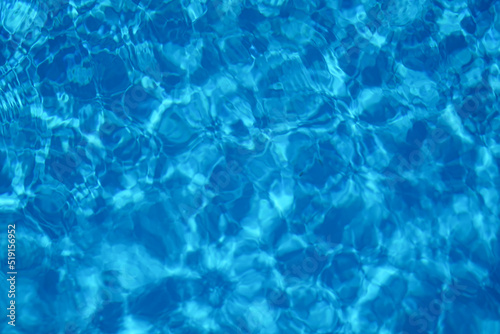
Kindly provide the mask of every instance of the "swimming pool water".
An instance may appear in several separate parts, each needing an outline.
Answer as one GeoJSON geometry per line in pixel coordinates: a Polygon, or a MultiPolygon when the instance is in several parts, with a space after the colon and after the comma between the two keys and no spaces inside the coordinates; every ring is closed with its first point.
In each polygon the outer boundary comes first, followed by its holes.
{"type": "Polygon", "coordinates": [[[1,307],[8,307],[7,224],[16,225],[16,327],[10,326],[6,316],[0,324],[0,332],[37,334],[284,333],[443,334],[500,333],[499,199],[500,137],[500,2],[489,0],[448,1],[402,0],[172,0],[73,0],[27,1],[1,0],[0,7],[0,196],[2,279],[1,307]]]}

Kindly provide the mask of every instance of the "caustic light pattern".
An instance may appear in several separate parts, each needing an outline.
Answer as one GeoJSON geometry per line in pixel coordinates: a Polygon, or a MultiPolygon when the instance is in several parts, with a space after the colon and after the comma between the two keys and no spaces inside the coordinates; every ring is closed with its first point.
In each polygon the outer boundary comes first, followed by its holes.
{"type": "Polygon", "coordinates": [[[2,305],[7,305],[7,224],[16,224],[16,327],[9,326],[5,317],[0,323],[1,333],[56,334],[278,333],[443,334],[500,333],[499,199],[500,137],[500,2],[489,0],[330,0],[114,0],[2,1],[0,7],[0,189],[2,305]]]}

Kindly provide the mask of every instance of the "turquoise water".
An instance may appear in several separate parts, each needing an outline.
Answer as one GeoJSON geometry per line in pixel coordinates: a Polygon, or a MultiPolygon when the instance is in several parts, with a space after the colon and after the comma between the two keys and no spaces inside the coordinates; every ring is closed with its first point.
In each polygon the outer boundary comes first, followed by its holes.
{"type": "MultiPolygon", "coordinates": [[[[445,334],[500,333],[499,186],[500,1],[381,1],[227,0],[197,1],[54,0],[44,1],[0,1],[0,186],[2,281],[7,280],[7,224],[16,225],[16,327],[0,321],[0,333],[58,334],[275,333],[445,334]]],[[[7,282],[0,297],[3,306],[9,306],[7,282]]]]}

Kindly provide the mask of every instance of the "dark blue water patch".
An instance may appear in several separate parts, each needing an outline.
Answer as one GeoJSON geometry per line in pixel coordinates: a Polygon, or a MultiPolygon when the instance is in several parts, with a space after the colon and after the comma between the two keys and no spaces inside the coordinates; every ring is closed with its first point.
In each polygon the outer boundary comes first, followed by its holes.
{"type": "MultiPolygon", "coordinates": [[[[65,156],[55,154],[51,154],[45,161],[45,172],[51,177],[56,180],[68,186],[74,185],[75,183],[84,182],[83,177],[75,170],[74,163],[68,162],[65,156]]],[[[72,159],[68,161],[73,161],[72,159]]]]}
{"type": "Polygon", "coordinates": [[[460,160],[460,153],[463,149],[463,144],[458,137],[446,134],[447,136],[445,141],[440,145],[438,147],[439,156],[437,160],[441,161],[445,164],[453,163],[460,160]]]}
{"type": "Polygon", "coordinates": [[[474,34],[476,31],[476,24],[473,17],[472,16],[468,16],[464,18],[463,18],[460,24],[463,29],[470,34],[474,34]]]}
{"type": "Polygon", "coordinates": [[[109,169],[105,170],[107,171],[103,171],[102,175],[99,176],[100,180],[100,183],[103,188],[108,190],[112,192],[114,192],[114,190],[119,189],[123,186],[121,185],[122,175],[120,171],[111,169],[109,169]]]}
{"type": "Polygon", "coordinates": [[[143,224],[141,224],[141,220],[146,219],[153,219],[157,221],[165,216],[158,216],[154,215],[154,217],[143,218],[134,223],[134,227],[133,236],[135,241],[139,244],[143,245],[148,252],[154,257],[159,259],[160,261],[164,261],[167,256],[167,250],[163,240],[160,236],[156,233],[151,232],[144,228],[143,224]]]}
{"type": "Polygon", "coordinates": [[[213,197],[211,201],[214,205],[221,206],[222,211],[223,209],[224,215],[227,211],[227,208],[226,203],[231,203],[236,200],[239,196],[238,190],[233,191],[221,192],[217,193],[217,196],[213,197]]]}
{"type": "Polygon", "coordinates": [[[269,42],[268,40],[262,37],[258,36],[252,41],[252,45],[250,49],[250,54],[255,58],[257,58],[262,55],[268,50],[269,42]]]}
{"type": "MultiPolygon", "coordinates": [[[[273,84],[280,83],[285,73],[282,66],[275,66],[275,67],[268,69],[267,68],[266,76],[260,80],[259,84],[263,86],[258,88],[264,90],[262,91],[270,90],[269,87],[273,84]]],[[[261,96],[266,97],[271,97],[271,96],[264,94],[261,96]]]]}
{"type": "MultiPolygon", "coordinates": [[[[168,92],[175,88],[178,84],[182,83],[183,79],[181,76],[175,73],[169,73],[167,74],[163,74],[161,77],[161,81],[162,85],[166,90],[168,92]]],[[[204,71],[204,69],[203,68],[199,68],[197,72],[190,76],[190,79],[193,84],[196,84],[195,79],[196,81],[197,76],[200,76],[200,74],[196,74],[200,71],[204,71]]],[[[202,84],[208,79],[208,75],[204,80],[198,81],[198,84],[202,84]]]]}
{"type": "MultiPolygon", "coordinates": [[[[201,251],[197,250],[197,251],[186,252],[185,262],[187,266],[188,265],[193,268],[197,268],[201,266],[202,265],[203,257],[204,256],[201,251]]],[[[196,286],[199,286],[203,283],[201,282],[196,281],[196,286]]]]}
{"type": "Polygon", "coordinates": [[[266,20],[266,18],[258,9],[245,7],[246,8],[243,8],[239,16],[239,20],[238,22],[240,27],[244,30],[253,31],[256,27],[259,24],[265,20],[266,20]]]}
{"type": "Polygon", "coordinates": [[[351,80],[349,83],[348,90],[349,88],[349,92],[352,98],[355,99],[357,98],[360,92],[362,86],[359,82],[355,80],[351,80]]]}
{"type": "Polygon", "coordinates": [[[462,50],[467,47],[467,43],[463,34],[461,32],[459,33],[451,33],[453,34],[447,36],[440,44],[440,49],[442,53],[443,56],[448,55],[450,55],[454,53],[462,50]]]}
{"type": "Polygon", "coordinates": [[[476,24],[476,30],[475,37],[479,39],[480,38],[484,38],[486,33],[488,32],[494,20],[494,15],[488,11],[486,11],[478,14],[474,16],[476,24]]]}
{"type": "Polygon", "coordinates": [[[55,142],[53,148],[52,146],[49,152],[50,154],[46,162],[45,166],[47,167],[50,158],[55,161],[51,161],[51,165],[64,166],[63,171],[63,175],[67,170],[71,174],[83,165],[91,163],[85,153],[85,148],[82,146],[83,142],[79,142],[73,141],[70,138],[67,143],[66,141],[61,141],[60,145],[64,145],[68,144],[71,145],[67,151],[63,150],[61,152],[57,146],[58,142],[55,142]]]}
{"type": "Polygon", "coordinates": [[[153,17],[151,21],[146,23],[149,27],[149,37],[160,43],[173,43],[177,45],[184,46],[189,43],[191,36],[191,30],[187,23],[187,21],[183,19],[183,14],[180,12],[182,7],[173,3],[164,4],[164,8],[158,11],[158,14],[153,17]]]}
{"type": "Polygon", "coordinates": [[[405,66],[411,69],[416,71],[420,71],[432,73],[439,67],[440,61],[440,57],[437,49],[427,45],[421,46],[411,47],[401,44],[398,47],[398,56],[402,61],[405,66]]]}
{"type": "MultiPolygon", "coordinates": [[[[201,234],[203,239],[212,242],[218,240],[223,236],[224,232],[220,225],[220,221],[221,217],[226,213],[226,209],[218,203],[210,203],[203,208],[205,215],[196,217],[196,221],[201,234]]],[[[194,206],[193,209],[197,210],[201,208],[194,206]]]]}
{"type": "Polygon", "coordinates": [[[358,4],[358,1],[354,0],[342,0],[340,1],[341,5],[341,8],[344,9],[350,9],[354,7],[358,4]]]}
{"type": "Polygon", "coordinates": [[[65,58],[65,60],[69,62],[68,63],[72,65],[77,64],[85,63],[88,65],[92,65],[89,61],[89,59],[90,55],[88,50],[84,47],[80,45],[73,45],[74,49],[71,49],[72,52],[68,53],[65,58]]]}
{"type": "Polygon", "coordinates": [[[65,56],[75,51],[75,48],[70,48],[61,50],[56,54],[52,62],[48,61],[48,60],[38,66],[37,72],[40,77],[44,77],[48,79],[58,83],[64,83],[67,79],[67,63],[65,60],[65,56]]]}
{"type": "Polygon", "coordinates": [[[291,306],[290,301],[290,300],[286,291],[279,289],[268,289],[266,293],[267,298],[266,299],[268,302],[269,307],[274,308],[283,309],[287,309],[291,306]]]}
{"type": "Polygon", "coordinates": [[[484,123],[487,119],[491,119],[491,115],[495,113],[493,109],[488,105],[490,103],[487,101],[482,101],[478,98],[480,93],[478,93],[476,89],[471,93],[476,95],[466,97],[458,108],[457,112],[463,120],[468,119],[472,121],[476,124],[480,124],[484,123]]]}
{"type": "Polygon", "coordinates": [[[8,53],[6,48],[3,44],[1,47],[0,45],[0,66],[6,65],[5,64],[8,58],[8,53]]]}
{"type": "Polygon", "coordinates": [[[406,205],[407,207],[411,207],[420,208],[420,193],[418,187],[413,186],[409,181],[405,179],[400,176],[398,179],[396,179],[393,185],[395,200],[399,202],[397,205],[406,205]]]}
{"type": "Polygon", "coordinates": [[[326,71],[327,70],[327,66],[323,56],[320,50],[316,47],[312,46],[308,46],[304,51],[304,53],[301,57],[303,63],[307,68],[326,71]]]}
{"type": "MultiPolygon", "coordinates": [[[[245,256],[253,252],[259,251],[263,249],[263,245],[262,244],[259,240],[255,239],[246,239],[241,241],[239,246],[233,253],[235,258],[237,258],[241,256],[245,256]]],[[[264,267],[255,268],[253,269],[260,270],[264,270],[266,266],[262,266],[264,267]]],[[[258,265],[263,265],[263,263],[255,263],[256,267],[258,265]]]]}
{"type": "Polygon", "coordinates": [[[405,46],[411,46],[420,45],[431,36],[431,32],[432,27],[424,22],[420,20],[416,20],[410,25],[406,29],[403,39],[405,46]]]}
{"type": "Polygon", "coordinates": [[[409,289],[408,287],[408,283],[407,279],[403,276],[399,274],[395,274],[385,282],[381,289],[386,297],[387,297],[396,305],[400,303],[404,298],[407,294],[409,289]]]}
{"type": "Polygon", "coordinates": [[[82,137],[80,133],[74,129],[68,128],[55,128],[52,133],[53,133],[54,137],[51,142],[51,146],[50,148],[51,152],[56,153],[63,155],[69,151],[65,148],[66,142],[69,147],[75,147],[76,144],[82,141],[82,137]]]}
{"type": "Polygon", "coordinates": [[[377,231],[374,226],[366,227],[360,222],[352,223],[351,222],[350,229],[352,232],[352,240],[353,248],[362,253],[369,253],[374,251],[378,247],[379,243],[377,236],[377,231]]]}
{"type": "Polygon", "coordinates": [[[231,129],[234,136],[242,138],[242,139],[247,138],[248,138],[250,134],[248,129],[241,120],[240,120],[231,125],[231,129]]]}
{"type": "MultiPolygon", "coordinates": [[[[375,140],[375,136],[372,134],[367,134],[363,136],[364,138],[364,144],[357,149],[353,148],[354,152],[351,163],[347,170],[351,172],[355,172],[357,167],[363,165],[365,160],[365,157],[370,155],[378,151],[379,147],[375,140]]],[[[344,135],[343,137],[347,140],[348,136],[344,135]]]]}
{"type": "Polygon", "coordinates": [[[329,177],[333,176],[346,171],[347,166],[347,162],[337,153],[335,148],[328,142],[324,142],[319,145],[321,158],[314,157],[313,152],[310,152],[311,156],[310,160],[303,159],[306,157],[298,158],[297,156],[297,167],[296,171],[304,182],[307,182],[319,187],[325,184],[329,177]],[[302,167],[303,162],[306,164],[302,167]],[[302,163],[298,162],[302,160],[302,163]]]}
{"type": "Polygon", "coordinates": [[[489,249],[488,245],[479,245],[472,249],[470,251],[470,257],[474,262],[479,264],[480,265],[485,268],[494,268],[498,260],[497,259],[493,254],[492,256],[492,251],[489,249]]]}
{"type": "Polygon", "coordinates": [[[391,238],[391,237],[398,229],[398,228],[395,222],[391,219],[385,219],[381,221],[381,222],[378,229],[382,234],[385,238],[391,238]]]}
{"type": "Polygon", "coordinates": [[[100,87],[99,87],[106,96],[125,90],[130,84],[124,62],[122,61],[120,57],[113,55],[107,52],[101,52],[93,56],[96,66],[95,70],[100,82],[100,87]]]}
{"type": "Polygon", "coordinates": [[[201,296],[203,301],[208,301],[208,304],[214,307],[221,307],[230,294],[234,287],[234,283],[228,280],[221,272],[215,271],[208,271],[203,273],[201,296]]]}
{"type": "Polygon", "coordinates": [[[58,53],[58,51],[67,47],[68,43],[68,36],[64,34],[63,34],[56,36],[47,40],[47,44],[49,47],[49,52],[54,55],[58,53]]]}
{"type": "Polygon", "coordinates": [[[279,16],[277,16],[281,19],[288,20],[293,20],[294,18],[292,17],[296,14],[297,10],[293,4],[293,2],[287,2],[286,5],[283,6],[279,8],[279,16]]]}
{"type": "Polygon", "coordinates": [[[211,174],[209,178],[209,183],[206,188],[217,193],[221,193],[234,191],[239,188],[239,175],[235,172],[241,169],[241,166],[234,164],[229,164],[228,162],[219,164],[213,169],[211,174]]]}
{"type": "Polygon", "coordinates": [[[159,186],[161,181],[160,180],[162,176],[166,173],[169,165],[169,160],[170,160],[164,153],[160,153],[158,157],[156,159],[156,164],[154,172],[154,177],[155,183],[158,187],[159,186]]]}
{"type": "Polygon", "coordinates": [[[40,164],[37,164],[34,157],[30,154],[26,152],[19,156],[20,159],[27,168],[29,168],[27,172],[26,173],[24,181],[24,186],[29,188],[33,184],[36,182],[42,167],[40,164]]]}
{"type": "MultiPolygon", "coordinates": [[[[56,203],[50,203],[50,200],[44,200],[39,198],[36,203],[29,203],[26,207],[24,211],[26,215],[33,217],[38,217],[37,221],[37,225],[50,240],[56,241],[65,236],[65,231],[64,226],[59,222],[64,219],[64,215],[61,213],[51,213],[46,210],[60,210],[56,203]],[[41,206],[42,208],[37,207],[41,206]]],[[[60,199],[60,198],[54,200],[60,199]]]]}
{"type": "Polygon", "coordinates": [[[77,98],[79,98],[83,100],[90,100],[96,97],[97,93],[97,89],[95,83],[92,81],[87,84],[73,83],[66,84],[64,87],[66,92],[77,98]]]}
{"type": "Polygon", "coordinates": [[[349,162],[340,155],[338,150],[332,142],[328,140],[318,142],[319,151],[321,158],[321,163],[325,163],[329,167],[329,171],[333,174],[343,172],[348,166],[349,162]]]}
{"type": "MultiPolygon", "coordinates": [[[[385,320],[391,316],[398,310],[400,306],[393,303],[390,299],[386,298],[376,298],[368,302],[367,306],[372,309],[373,309],[376,316],[376,321],[379,325],[383,325],[385,322],[384,318],[385,320]]],[[[381,296],[384,297],[386,296],[381,296]]]]}
{"type": "Polygon", "coordinates": [[[0,40],[4,43],[5,43],[11,39],[11,34],[2,26],[0,28],[0,40]]]}
{"type": "Polygon", "coordinates": [[[454,163],[452,163],[448,164],[442,168],[441,175],[442,178],[445,183],[450,183],[457,182],[463,184],[464,179],[467,173],[467,169],[461,164],[458,162],[454,163]]]}
{"type": "Polygon", "coordinates": [[[429,323],[424,316],[417,313],[406,313],[404,318],[402,324],[398,324],[395,329],[396,333],[413,334],[417,334],[422,333],[429,329],[429,323]],[[410,319],[411,316],[411,321],[410,319]]]}
{"type": "Polygon", "coordinates": [[[100,29],[100,28],[103,24],[104,23],[100,20],[91,15],[89,15],[85,18],[84,23],[84,24],[88,31],[93,32],[95,32],[100,29]]]}
{"type": "Polygon", "coordinates": [[[302,224],[291,223],[289,227],[289,232],[298,235],[304,235],[306,232],[306,226],[302,224]]]}
{"type": "Polygon", "coordinates": [[[252,202],[252,198],[255,192],[252,184],[249,183],[244,186],[241,197],[234,201],[232,204],[228,205],[228,212],[233,219],[239,222],[249,213],[251,206],[252,202]]]}
{"type": "Polygon", "coordinates": [[[303,181],[311,184],[315,186],[320,186],[325,184],[327,180],[330,176],[330,170],[325,166],[321,160],[314,159],[312,164],[309,165],[305,170],[301,171],[299,175],[303,181]]]}
{"type": "Polygon", "coordinates": [[[2,170],[0,173],[0,191],[3,193],[11,193],[12,191],[12,179],[7,173],[7,171],[2,170]]]}
{"type": "Polygon", "coordinates": [[[235,220],[230,219],[225,227],[224,234],[228,237],[236,237],[242,230],[242,228],[239,222],[233,221],[235,220]]]}
{"type": "MultiPolygon", "coordinates": [[[[166,188],[168,189],[177,191],[184,186],[190,184],[191,182],[190,178],[178,171],[175,171],[173,175],[176,177],[171,178],[167,178],[169,179],[163,181],[166,188]]],[[[180,197],[177,201],[182,202],[180,197]]],[[[176,192],[172,193],[177,195],[177,193],[176,192]]],[[[194,199],[198,200],[198,198],[191,198],[194,199]]]]}
{"type": "Polygon", "coordinates": [[[344,252],[334,256],[331,262],[332,268],[341,281],[348,281],[356,277],[358,272],[360,268],[360,263],[358,258],[354,252],[344,252]]]}
{"type": "Polygon", "coordinates": [[[353,277],[347,280],[346,279],[342,279],[337,275],[335,271],[335,267],[331,265],[324,270],[321,275],[321,282],[327,287],[333,289],[337,291],[338,298],[341,304],[348,305],[356,301],[360,294],[362,286],[362,282],[360,277],[353,277]]]}
{"type": "Polygon", "coordinates": [[[213,22],[218,22],[217,17],[217,11],[214,11],[212,7],[212,3],[208,3],[207,5],[203,7],[203,10],[207,9],[206,10],[205,14],[195,20],[192,24],[195,32],[203,36],[216,34],[216,27],[213,22]]]}
{"type": "Polygon", "coordinates": [[[58,295],[58,288],[60,277],[58,271],[51,269],[44,273],[41,277],[39,282],[38,291],[41,297],[48,301],[50,301],[53,297],[58,295]]]}
{"type": "Polygon", "coordinates": [[[217,72],[221,65],[221,61],[218,50],[216,48],[210,40],[206,40],[207,47],[203,48],[202,54],[201,65],[204,70],[210,75],[217,72]]]}
{"type": "Polygon", "coordinates": [[[102,308],[94,315],[93,322],[98,329],[103,333],[107,333],[112,334],[117,333],[121,330],[124,312],[124,307],[123,303],[119,302],[109,302],[102,306],[102,308]]]}
{"type": "MultiPolygon", "coordinates": [[[[377,54],[376,59],[375,66],[376,66],[380,69],[390,69],[392,66],[393,60],[391,55],[384,51],[381,51],[377,54]]],[[[388,71],[381,71],[384,72],[390,72],[388,71]]]]}
{"type": "Polygon", "coordinates": [[[44,80],[39,86],[39,91],[41,94],[42,99],[44,99],[44,103],[46,98],[52,98],[52,99],[56,98],[56,94],[54,86],[47,80],[44,80]]]}
{"type": "Polygon", "coordinates": [[[490,11],[489,10],[494,7],[493,6],[495,2],[494,0],[469,0],[468,3],[469,3],[469,7],[474,14],[476,15],[480,12],[490,11]]]}
{"type": "Polygon", "coordinates": [[[112,7],[108,7],[104,8],[104,15],[105,17],[107,22],[111,24],[116,23],[117,25],[120,21],[120,18],[123,18],[124,21],[127,21],[128,17],[126,14],[122,16],[123,13],[116,12],[116,10],[112,7]]]}
{"type": "Polygon", "coordinates": [[[319,237],[329,241],[334,244],[339,244],[342,240],[345,226],[361,212],[363,205],[359,199],[349,204],[339,207],[330,209],[325,216],[323,222],[314,228],[314,233],[319,237]]]}
{"type": "Polygon", "coordinates": [[[97,197],[94,202],[95,203],[93,207],[94,214],[88,219],[91,224],[95,226],[98,226],[103,224],[108,220],[109,220],[111,214],[111,210],[107,208],[106,207],[106,201],[101,197],[97,197]]]}
{"type": "MultiPolygon", "coordinates": [[[[96,37],[100,35],[106,38],[108,38],[110,34],[112,34],[113,19],[116,19],[116,14],[107,16],[104,20],[97,18],[89,13],[78,22],[77,30],[79,33],[79,35],[83,40],[94,41],[98,42],[93,46],[97,46],[99,43],[96,38],[96,37]]],[[[126,19],[127,15],[126,13],[123,13],[123,17],[126,19]]],[[[107,14],[110,14],[109,10],[107,14]]]]}
{"type": "Polygon", "coordinates": [[[315,21],[318,26],[316,30],[320,32],[327,42],[332,42],[336,40],[334,33],[333,35],[333,30],[336,25],[335,16],[333,10],[329,8],[323,8],[312,14],[311,18],[315,21]]]}
{"type": "Polygon", "coordinates": [[[408,130],[406,137],[406,142],[410,145],[414,147],[416,149],[420,148],[423,144],[424,140],[427,138],[428,134],[427,127],[425,123],[421,121],[416,121],[410,130],[408,130]]]}
{"type": "Polygon", "coordinates": [[[369,66],[364,68],[361,74],[362,82],[362,84],[366,87],[380,86],[382,83],[381,71],[379,67],[377,66],[369,66]]]}
{"type": "Polygon", "coordinates": [[[476,316],[477,316],[476,312],[471,312],[469,308],[465,305],[458,303],[453,303],[450,310],[448,312],[450,313],[450,317],[446,317],[445,321],[442,325],[443,331],[447,333],[454,333],[461,334],[472,333],[481,331],[476,316]],[[463,324],[458,325],[457,321],[451,319],[462,319],[463,324]]]}
{"type": "Polygon", "coordinates": [[[263,238],[266,243],[264,247],[268,246],[270,250],[271,249],[276,249],[281,241],[283,236],[286,235],[289,230],[288,225],[286,220],[282,219],[277,219],[274,224],[273,228],[268,230],[269,231],[268,235],[264,238],[263,238]]]}
{"type": "Polygon", "coordinates": [[[148,120],[153,111],[158,108],[161,103],[156,97],[152,95],[148,92],[140,85],[133,85],[123,94],[123,104],[125,108],[127,114],[135,120],[140,122],[144,122],[148,120]]]}
{"type": "Polygon", "coordinates": [[[293,233],[302,234],[306,233],[306,229],[310,223],[309,219],[305,218],[308,214],[314,215],[319,206],[314,200],[314,197],[303,192],[299,186],[294,189],[294,195],[296,199],[295,207],[295,211],[292,213],[290,226],[289,226],[293,233]]]}
{"type": "Polygon", "coordinates": [[[167,315],[177,308],[176,304],[180,301],[179,288],[179,282],[172,278],[167,278],[155,284],[151,284],[146,286],[139,291],[129,296],[128,300],[129,310],[131,314],[150,321],[154,321],[158,319],[163,315],[167,315]]]}

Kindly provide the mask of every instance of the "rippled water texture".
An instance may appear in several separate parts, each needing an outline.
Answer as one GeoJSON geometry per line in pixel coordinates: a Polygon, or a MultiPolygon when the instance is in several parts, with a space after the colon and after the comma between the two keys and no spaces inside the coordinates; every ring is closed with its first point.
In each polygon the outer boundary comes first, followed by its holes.
{"type": "MultiPolygon", "coordinates": [[[[500,333],[499,199],[500,137],[500,1],[352,0],[219,0],[147,1],[131,0],[0,1],[0,155],[1,281],[7,282],[7,224],[17,224],[17,327],[9,326],[3,314],[0,333],[56,334],[273,333],[448,334],[500,333]]],[[[6,283],[0,296],[4,308],[8,301],[6,283]]]]}

